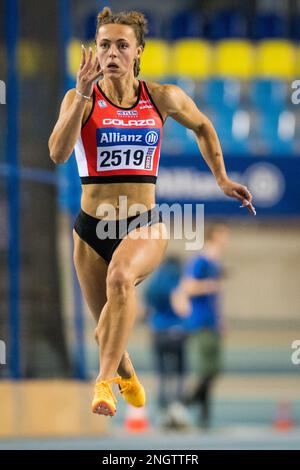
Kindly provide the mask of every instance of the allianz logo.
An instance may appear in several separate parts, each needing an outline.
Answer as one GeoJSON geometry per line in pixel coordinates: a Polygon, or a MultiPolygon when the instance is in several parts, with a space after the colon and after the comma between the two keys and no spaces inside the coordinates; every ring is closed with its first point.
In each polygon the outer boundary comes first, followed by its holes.
{"type": "Polygon", "coordinates": [[[120,142],[133,143],[143,143],[144,141],[149,145],[154,145],[158,142],[159,138],[159,134],[155,131],[150,131],[145,134],[143,141],[143,134],[123,134],[120,132],[102,132],[101,134],[99,143],[102,144],[116,143],[120,142]]]}
{"type": "Polygon", "coordinates": [[[140,133],[139,135],[135,134],[128,135],[119,133],[120,132],[111,132],[107,133],[105,132],[101,134],[100,143],[105,143],[126,142],[142,142],[142,137],[143,137],[140,133]]]}

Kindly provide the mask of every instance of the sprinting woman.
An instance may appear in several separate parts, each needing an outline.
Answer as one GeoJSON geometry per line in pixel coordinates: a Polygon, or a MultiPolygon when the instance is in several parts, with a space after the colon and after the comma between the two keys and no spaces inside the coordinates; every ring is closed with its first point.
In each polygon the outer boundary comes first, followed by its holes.
{"type": "Polygon", "coordinates": [[[251,202],[252,196],[246,187],[231,180],[227,176],[219,140],[211,122],[196,106],[192,100],[178,86],[139,81],[140,62],[145,45],[146,19],[140,12],[113,13],[106,7],[98,14],[96,34],[96,55],[82,47],[82,59],[77,76],[76,88],[68,91],[63,99],[58,120],[49,139],[50,158],[57,164],[66,162],[74,149],[82,185],[81,210],[74,225],[74,262],[82,292],[97,323],[96,336],[99,346],[100,371],[96,381],[91,410],[96,413],[113,416],[116,412],[116,401],[112,387],[113,383],[117,383],[125,400],[135,406],[143,406],[146,400],[144,388],[138,379],[126,348],[136,315],[136,286],[158,267],[163,258],[167,246],[166,227],[159,212],[155,206],[155,185],[157,177],[163,124],[168,116],[193,131],[200,150],[221,189],[226,195],[237,199],[254,215],[255,210],[251,202]],[[124,215],[120,204],[120,197],[126,200],[128,209],[124,215]],[[109,238],[102,236],[105,232],[109,234],[109,238]]]}

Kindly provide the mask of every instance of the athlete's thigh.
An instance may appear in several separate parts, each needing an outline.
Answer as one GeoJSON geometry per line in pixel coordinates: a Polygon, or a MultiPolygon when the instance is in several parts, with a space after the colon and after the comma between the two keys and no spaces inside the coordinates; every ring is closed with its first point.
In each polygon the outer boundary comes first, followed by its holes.
{"type": "Polygon", "coordinates": [[[100,313],[107,300],[106,293],[106,280],[108,265],[90,246],[79,237],[77,233],[73,229],[74,249],[74,261],[75,267],[82,292],[90,310],[95,318],[96,322],[98,322],[100,313]]]}
{"type": "Polygon", "coordinates": [[[152,226],[141,227],[130,232],[128,236],[124,238],[114,253],[109,266],[110,273],[115,268],[124,269],[131,278],[133,278],[135,286],[138,284],[144,279],[154,270],[156,269],[162,260],[167,247],[167,233],[165,223],[157,223],[152,226]],[[138,234],[136,233],[143,234],[145,238],[132,238],[132,234],[134,237],[138,234]]]}

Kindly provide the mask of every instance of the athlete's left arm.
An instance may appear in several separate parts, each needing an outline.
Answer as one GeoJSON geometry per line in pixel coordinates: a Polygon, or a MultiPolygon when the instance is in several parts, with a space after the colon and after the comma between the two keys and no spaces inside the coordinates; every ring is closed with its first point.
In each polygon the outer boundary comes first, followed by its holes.
{"type": "Polygon", "coordinates": [[[227,175],[220,143],[216,132],[211,122],[198,108],[194,102],[181,88],[174,85],[162,85],[159,102],[165,113],[184,126],[194,131],[195,136],[201,153],[204,159],[213,173],[220,188],[227,196],[235,198],[241,201],[242,205],[247,207],[250,213],[254,215],[256,214],[255,210],[252,204],[252,196],[249,190],[245,186],[231,180],[227,175]]]}

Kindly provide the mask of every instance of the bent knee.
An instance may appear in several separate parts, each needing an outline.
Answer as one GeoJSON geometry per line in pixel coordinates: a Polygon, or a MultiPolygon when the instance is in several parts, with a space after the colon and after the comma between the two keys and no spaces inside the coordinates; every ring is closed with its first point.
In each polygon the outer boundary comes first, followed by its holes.
{"type": "Polygon", "coordinates": [[[118,262],[111,262],[108,269],[107,278],[107,286],[108,290],[112,290],[118,293],[128,289],[134,286],[134,278],[131,272],[129,263],[123,262],[122,263],[118,262]]]}

